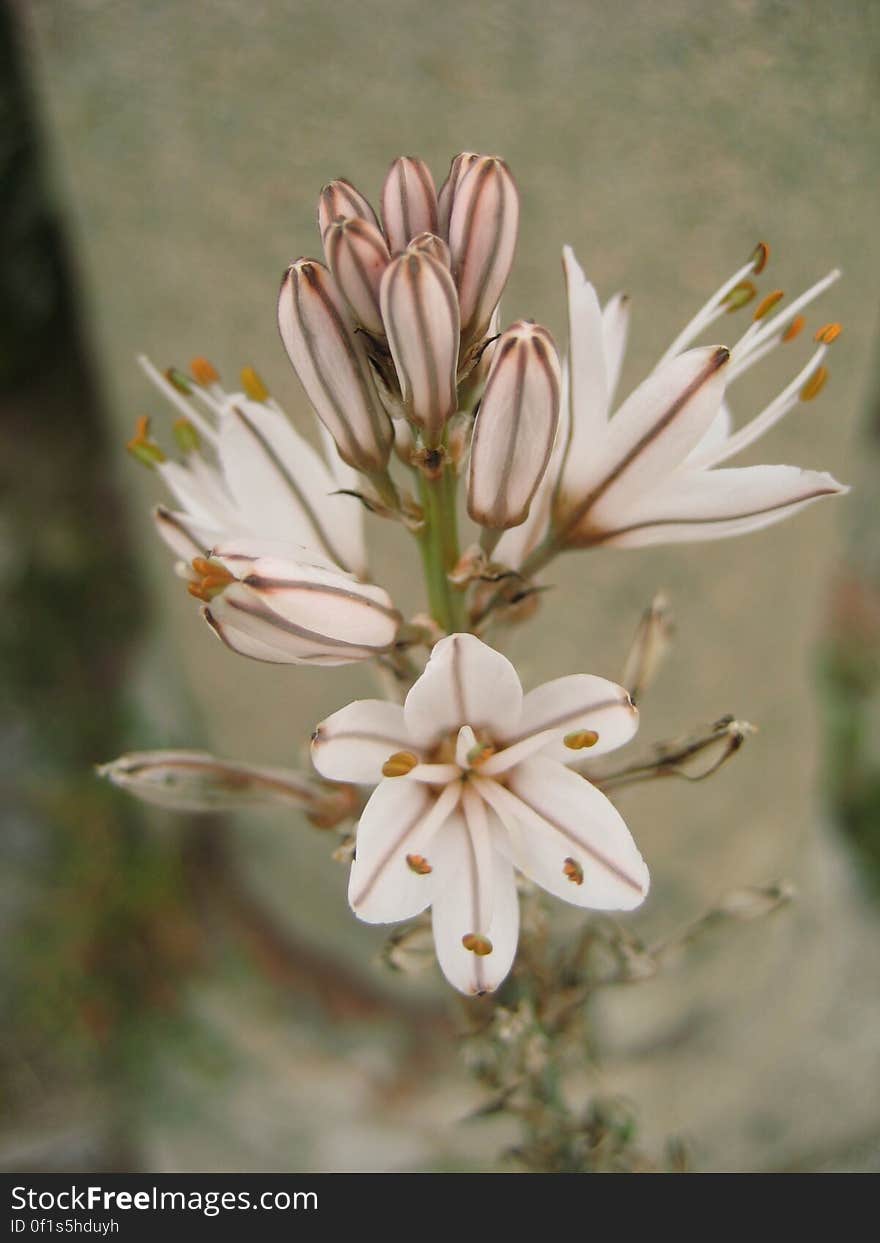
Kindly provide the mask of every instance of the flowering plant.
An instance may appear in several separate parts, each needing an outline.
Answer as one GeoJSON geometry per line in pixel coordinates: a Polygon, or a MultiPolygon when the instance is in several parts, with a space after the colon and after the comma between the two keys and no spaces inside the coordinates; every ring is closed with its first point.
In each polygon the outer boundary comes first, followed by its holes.
{"type": "MultiPolygon", "coordinates": [[[[524,693],[516,670],[498,649],[506,628],[526,621],[539,608],[544,568],[561,553],[611,546],[622,549],[727,537],[760,529],[844,488],[826,473],[785,465],[727,466],[796,405],[816,397],[827,380],[826,354],[841,330],[834,322],[817,328],[812,353],[761,411],[736,425],[727,399],[737,379],[802,332],[805,311],[840,275],[834,271],[786,306],[778,289],[759,297],[755,283],[769,260],[763,242],[694,315],[641,385],[616,403],[630,316],[629,299],[618,293],[602,305],[570,248],[563,249],[569,333],[562,359],[548,329],[522,318],[503,328],[499,305],[515,256],[519,211],[516,185],[503,159],[463,152],[438,192],[427,165],[413,158],[395,159],[382,186],[380,214],[352,184],[337,179],[320,192],[318,223],[326,263],[303,257],[286,269],[277,306],[281,339],[319,421],[321,453],[296,430],[253,368],[243,369],[239,391],[226,391],[213,365],[196,358],[186,373],[140,360],[146,375],[176,410],[177,459],[169,458],[141,419],[128,449],[161,477],[175,503],[155,509],[154,521],[212,632],[239,655],[271,663],[329,665],[370,661],[383,676],[386,697],[350,703],[316,726],[312,735],[313,775],[235,765],[198,752],[137,753],[104,766],[104,775],[144,799],[194,809],[268,800],[302,807],[315,823],[353,833],[349,901],[356,916],[370,923],[409,921],[431,908],[436,958],[449,983],[466,995],[491,993],[508,977],[518,949],[521,889],[530,882],[567,903],[599,911],[630,911],[649,893],[648,869],[609,794],[622,783],[672,774],[706,776],[737,749],[751,727],[726,717],[711,729],[612,771],[594,764],[636,734],[639,701],[659,663],[669,635],[668,607],[658,599],[642,619],[622,685],[580,670],[524,693]],[[419,546],[426,588],[426,609],[406,620],[369,570],[364,516],[398,522],[419,546]],[[731,345],[700,343],[752,303],[752,321],[731,345]],[[467,547],[459,541],[459,491],[478,534],[467,547]]],[[[389,944],[400,963],[406,938],[396,933],[389,944]]]]}

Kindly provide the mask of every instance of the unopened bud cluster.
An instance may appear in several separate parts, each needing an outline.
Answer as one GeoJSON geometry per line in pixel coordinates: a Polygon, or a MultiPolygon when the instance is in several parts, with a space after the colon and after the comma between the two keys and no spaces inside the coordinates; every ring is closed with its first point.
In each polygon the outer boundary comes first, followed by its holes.
{"type": "Polygon", "coordinates": [[[547,330],[521,321],[498,337],[499,301],[512,267],[518,231],[519,201],[515,183],[503,159],[464,152],[456,157],[439,192],[428,166],[420,160],[404,156],[393,162],[382,185],[379,215],[357,189],[344,179],[330,182],[320,194],[317,219],[326,262],[305,258],[292,263],[283,280],[278,309],[280,330],[287,352],[314,408],[333,437],[345,462],[374,479],[386,472],[393,446],[412,463],[424,451],[461,464],[466,448],[451,421],[457,414],[478,409],[474,444],[479,446],[470,467],[469,509],[473,518],[500,531],[523,521],[549,459],[558,420],[560,372],[555,345],[547,330]]]}

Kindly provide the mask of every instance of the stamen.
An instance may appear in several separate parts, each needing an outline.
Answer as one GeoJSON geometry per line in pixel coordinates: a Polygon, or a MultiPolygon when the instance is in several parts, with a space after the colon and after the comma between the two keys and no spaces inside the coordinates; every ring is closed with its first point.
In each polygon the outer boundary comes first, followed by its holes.
{"type": "Polygon", "coordinates": [[[801,402],[807,402],[813,400],[822,390],[825,386],[827,382],[829,374],[827,367],[823,366],[819,367],[803,386],[799,394],[801,402]]]}
{"type": "Polygon", "coordinates": [[[470,767],[477,767],[483,764],[495,754],[496,748],[490,743],[481,743],[469,750],[466,756],[467,762],[470,767]]]}
{"type": "Polygon", "coordinates": [[[727,299],[731,292],[744,283],[761,268],[755,267],[760,252],[764,254],[764,263],[769,249],[761,242],[748,262],[729,277],[679,333],[657,364],[658,368],[683,351],[713,322],[727,311],[727,299]]]}
{"type": "Polygon", "coordinates": [[[752,269],[755,275],[760,274],[765,268],[769,258],[770,250],[769,245],[765,242],[761,241],[757,245],[752,257],[753,268],[752,269]]]}
{"type": "Polygon", "coordinates": [[[180,392],[187,396],[192,394],[192,388],[188,378],[178,368],[170,367],[165,370],[165,378],[180,392]]]}
{"type": "Polygon", "coordinates": [[[596,745],[599,739],[599,734],[594,730],[586,729],[570,733],[565,736],[563,740],[565,746],[572,750],[580,750],[590,748],[596,745]]]}
{"type": "Polygon", "coordinates": [[[406,854],[406,861],[409,868],[417,875],[425,875],[429,874],[433,871],[432,867],[423,856],[416,854],[406,854]]]}
{"type": "MultiPolygon", "coordinates": [[[[836,268],[788,305],[786,309],[761,324],[754,322],[733,349],[732,353],[733,357],[734,369],[737,370],[745,357],[770,339],[780,333],[784,327],[793,321],[803,309],[817,298],[839,279],[841,272],[836,268]]],[[[732,370],[727,377],[730,381],[733,377],[732,370]]]]}
{"type": "Polygon", "coordinates": [[[127,442],[126,449],[133,457],[144,465],[152,468],[166,461],[166,456],[158,444],[149,437],[150,421],[149,416],[140,416],[136,421],[135,435],[127,442]]]}
{"type": "Polygon", "coordinates": [[[747,305],[757,295],[757,288],[751,280],[746,280],[741,282],[731,290],[724,300],[727,312],[732,313],[747,305]]]}
{"type": "Polygon", "coordinates": [[[196,581],[190,581],[187,585],[187,589],[192,596],[207,603],[214,599],[218,595],[231,583],[235,581],[234,575],[218,562],[204,557],[197,557],[192,560],[192,569],[198,577],[196,581]]]}
{"type": "Polygon", "coordinates": [[[242,386],[247,396],[252,400],[263,403],[269,399],[270,395],[269,391],[262,379],[253,367],[247,366],[242,369],[240,376],[242,386]]]}
{"type": "Polygon", "coordinates": [[[753,320],[757,322],[765,318],[768,313],[781,301],[784,296],[784,290],[778,289],[766,295],[760,302],[753,315],[753,320]]]}
{"type": "Polygon", "coordinates": [[[403,751],[392,754],[383,765],[382,774],[386,777],[396,777],[405,776],[415,768],[419,762],[418,758],[410,752],[403,751]]]}
{"type": "Polygon", "coordinates": [[[842,325],[837,322],[831,322],[822,326],[816,333],[814,339],[817,342],[828,345],[837,340],[842,331],[842,325]]]}
{"type": "Polygon", "coordinates": [[[201,447],[201,441],[198,432],[192,423],[187,418],[180,418],[173,424],[173,433],[178,446],[184,454],[198,452],[201,447]]]}
{"type": "Polygon", "coordinates": [[[219,383],[220,377],[215,367],[205,357],[196,357],[191,360],[190,365],[191,372],[197,383],[204,387],[219,383]]]}
{"type": "Polygon", "coordinates": [[[573,883],[579,886],[583,884],[584,876],[583,868],[577,861],[568,856],[564,861],[562,870],[565,876],[573,883]]]}
{"type": "Polygon", "coordinates": [[[493,947],[491,941],[486,937],[482,935],[474,933],[469,933],[462,936],[462,946],[479,957],[487,956],[493,952],[493,947]]]}
{"type": "Polygon", "coordinates": [[[804,328],[806,321],[804,315],[797,315],[782,335],[781,340],[784,343],[788,343],[797,337],[804,328]]]}
{"type": "MultiPolygon", "coordinates": [[[[185,399],[180,381],[180,373],[175,370],[173,380],[162,374],[146,356],[140,354],[137,361],[148,378],[169,402],[185,417],[190,420],[209,443],[216,445],[218,438],[216,431],[206,419],[185,399]]],[[[187,392],[193,393],[187,380],[187,392]]]]}

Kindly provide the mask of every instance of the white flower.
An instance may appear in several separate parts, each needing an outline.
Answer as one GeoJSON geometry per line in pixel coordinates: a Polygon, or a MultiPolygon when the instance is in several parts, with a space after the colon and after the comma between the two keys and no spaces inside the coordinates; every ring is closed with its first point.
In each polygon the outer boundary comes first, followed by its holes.
{"type": "Polygon", "coordinates": [[[197,577],[189,585],[190,592],[204,603],[201,614],[222,642],[239,654],[270,663],[323,665],[330,666],[375,658],[391,651],[402,619],[385,591],[339,572],[328,561],[306,560],[303,550],[280,547],[274,552],[234,542],[214,548],[208,558],[194,558],[192,565],[197,577]]]}
{"type": "Polygon", "coordinates": [[[777,292],[762,301],[748,330],[733,347],[687,348],[711,326],[755,292],[748,277],[763,268],[767,248],[759,247],[751,261],[727,280],[676,339],[655,370],[610,417],[627,337],[628,302],[618,294],[603,309],[570,248],[564,250],[570,340],[559,429],[552,459],[525,524],[506,533],[496,548],[496,559],[518,568],[549,534],[558,548],[609,545],[632,548],[655,544],[721,538],[759,529],[789,516],[819,498],[848,490],[828,474],[789,466],[757,466],[717,469],[759,438],[799,402],[815,396],[828,376],[822,361],[840,326],[828,324],[816,334],[817,349],[791,382],[759,414],[734,433],[724,397],[729,384],[783,342],[792,339],[803,322],[799,312],[837,279],[834,271],[776,315],[767,314],[782,296],[777,292]]]}
{"type": "Polygon", "coordinates": [[[449,982],[468,995],[496,990],[509,972],[516,950],[519,919],[515,867],[549,892],[577,906],[605,910],[630,910],[644,901],[649,885],[647,869],[619,813],[601,792],[567,766],[589,746],[591,755],[607,753],[629,740],[637,729],[637,712],[624,689],[601,678],[578,674],[549,682],[525,695],[512,663],[471,634],[454,634],[440,641],[402,706],[378,700],[356,701],[322,722],[313,734],[312,755],[316,770],[331,780],[376,786],[360,820],[348,896],[354,912],[365,922],[382,923],[410,919],[431,905],[437,958],[449,982]]]}
{"type": "Polygon", "coordinates": [[[175,374],[173,383],[144,357],[139,363],[155,386],[175,407],[181,417],[176,430],[186,432],[186,451],[181,462],[169,461],[156,448],[155,467],[180,508],[159,507],[154,517],[161,537],[186,563],[218,544],[249,536],[257,544],[282,540],[361,578],[366,572],[361,503],[342,491],[359,489],[359,476],[342,461],[329,434],[322,432],[324,458],[295,429],[250,368],[242,374],[250,393],[223,391],[214,371],[200,359],[193,366],[204,382],[175,374]]]}

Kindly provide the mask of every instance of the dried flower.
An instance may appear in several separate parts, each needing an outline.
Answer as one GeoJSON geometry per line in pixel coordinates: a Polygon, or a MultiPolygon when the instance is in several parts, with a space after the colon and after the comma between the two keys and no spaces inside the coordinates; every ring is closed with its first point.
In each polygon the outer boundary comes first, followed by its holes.
{"type": "Polygon", "coordinates": [[[577,675],[547,683],[525,696],[511,662],[472,635],[457,633],[439,642],[403,705],[368,700],[352,703],[323,722],[313,734],[312,753],[316,769],[328,779],[376,786],[359,823],[348,897],[356,914],[366,922],[383,923],[409,919],[432,905],[435,946],[444,975],[464,994],[494,991],[510,970],[519,934],[514,866],[564,901],[593,909],[631,909],[645,900],[649,873],[619,813],[597,789],[567,767],[589,747],[591,754],[603,754],[627,743],[637,728],[637,713],[623,688],[597,677],[577,675]]]}

